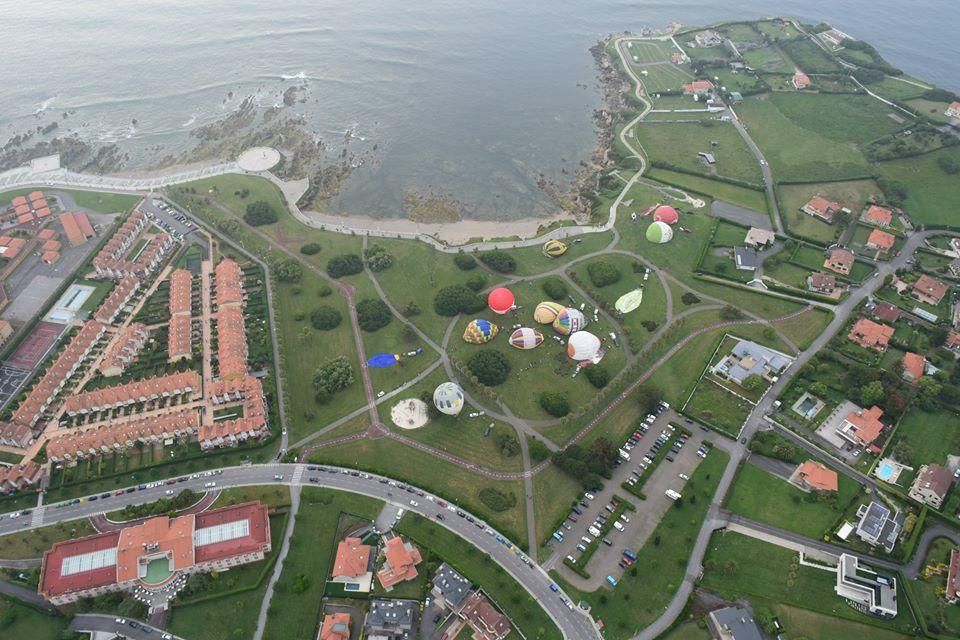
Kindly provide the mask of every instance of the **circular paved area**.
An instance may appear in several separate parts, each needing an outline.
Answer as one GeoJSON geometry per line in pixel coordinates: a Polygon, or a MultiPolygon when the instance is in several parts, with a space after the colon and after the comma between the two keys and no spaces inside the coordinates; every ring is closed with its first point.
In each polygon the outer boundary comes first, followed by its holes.
{"type": "Polygon", "coordinates": [[[416,399],[404,399],[391,408],[391,421],[398,427],[405,429],[416,429],[425,426],[428,421],[428,407],[422,400],[416,399]]]}
{"type": "Polygon", "coordinates": [[[239,157],[237,161],[240,168],[245,171],[256,172],[265,171],[273,167],[279,162],[281,157],[278,150],[268,147],[254,147],[243,152],[239,157]]]}

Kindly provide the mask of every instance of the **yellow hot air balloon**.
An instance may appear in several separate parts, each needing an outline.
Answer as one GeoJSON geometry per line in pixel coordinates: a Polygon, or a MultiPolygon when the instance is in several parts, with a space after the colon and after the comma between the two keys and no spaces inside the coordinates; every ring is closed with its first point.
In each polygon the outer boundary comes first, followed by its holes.
{"type": "Polygon", "coordinates": [[[549,240],[545,242],[542,248],[543,254],[549,257],[557,257],[564,254],[567,249],[567,245],[561,241],[553,239],[555,240],[549,240]]]}

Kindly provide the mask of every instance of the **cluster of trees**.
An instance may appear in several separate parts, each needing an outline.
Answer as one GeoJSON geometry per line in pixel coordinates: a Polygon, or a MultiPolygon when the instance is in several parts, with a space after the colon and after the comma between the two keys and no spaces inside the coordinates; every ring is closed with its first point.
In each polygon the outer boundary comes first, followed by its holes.
{"type": "Polygon", "coordinates": [[[638,405],[641,415],[646,415],[651,413],[654,408],[663,400],[663,393],[659,388],[651,384],[643,384],[636,389],[633,395],[638,405]]]}
{"type": "MultiPolygon", "coordinates": [[[[945,174],[954,175],[960,173],[960,162],[953,156],[942,155],[937,160],[938,165],[945,174]]],[[[955,142],[956,140],[951,133],[951,137],[955,142]]]]}
{"type": "Polygon", "coordinates": [[[276,261],[272,266],[272,270],[277,280],[281,282],[292,283],[300,282],[303,274],[303,267],[298,261],[292,258],[284,258],[276,261]]]}
{"type": "Polygon", "coordinates": [[[392,255],[387,252],[385,248],[377,244],[373,244],[364,251],[364,256],[371,271],[378,272],[383,271],[392,266],[393,260],[392,255]]]}
{"type": "Polygon", "coordinates": [[[466,280],[466,286],[474,292],[481,292],[487,285],[488,280],[486,275],[483,273],[477,273],[466,280]]]}
{"type": "Polygon", "coordinates": [[[616,283],[621,279],[621,274],[619,270],[607,261],[601,260],[590,262],[587,268],[588,274],[594,286],[600,288],[616,283]]]}
{"type": "Polygon", "coordinates": [[[497,450],[505,457],[511,457],[517,455],[520,451],[520,443],[515,432],[511,429],[507,427],[498,427],[493,430],[492,438],[497,450]]]}
{"type": "Polygon", "coordinates": [[[312,381],[315,392],[315,400],[322,405],[329,402],[333,394],[343,390],[354,382],[354,371],[346,357],[341,356],[325,363],[316,370],[312,381]]]}
{"type": "Polygon", "coordinates": [[[479,260],[495,271],[508,274],[513,273],[516,269],[516,261],[509,253],[497,250],[492,251],[479,253],[479,260]]]}
{"type": "Polygon", "coordinates": [[[571,409],[566,394],[559,392],[542,392],[539,397],[539,404],[547,413],[555,417],[563,417],[569,414],[571,409]]]}
{"type": "Polygon", "coordinates": [[[266,202],[261,200],[249,204],[246,208],[244,216],[243,216],[246,223],[252,226],[258,226],[275,223],[278,219],[277,215],[273,208],[266,202]]]}
{"type": "Polygon", "coordinates": [[[541,285],[542,289],[547,296],[553,300],[558,300],[565,299],[568,294],[567,286],[562,279],[554,276],[544,279],[541,285]]]}
{"type": "Polygon", "coordinates": [[[467,367],[480,384],[487,386],[497,386],[506,381],[511,369],[510,365],[504,355],[495,350],[486,348],[478,351],[467,360],[467,367]]]}
{"type": "Polygon", "coordinates": [[[690,291],[685,291],[681,297],[681,301],[688,306],[696,304],[700,302],[700,298],[690,291]]]}
{"type": "Polygon", "coordinates": [[[473,256],[459,252],[454,258],[454,262],[458,268],[464,271],[474,270],[477,266],[477,261],[473,256]]]}
{"type": "Polygon", "coordinates": [[[162,498],[154,502],[137,505],[128,505],[121,512],[121,519],[128,520],[165,514],[171,515],[196,503],[200,499],[200,495],[186,488],[176,495],[168,498],[162,498]]]}
{"type": "Polygon", "coordinates": [[[598,389],[605,387],[609,381],[609,373],[606,368],[600,365],[594,365],[584,368],[584,374],[591,385],[598,389]]]}
{"type": "Polygon", "coordinates": [[[364,299],[357,303],[356,308],[359,326],[365,331],[370,332],[374,332],[384,327],[389,324],[393,316],[389,308],[383,300],[377,298],[375,299],[364,299]]]}
{"type": "Polygon", "coordinates": [[[318,243],[313,242],[307,243],[301,246],[299,250],[301,254],[308,255],[314,255],[320,252],[322,248],[318,243]]]}
{"type": "Polygon", "coordinates": [[[438,315],[449,317],[462,313],[476,313],[483,310],[486,306],[486,301],[473,290],[463,285],[451,285],[440,289],[436,294],[434,300],[434,309],[438,315]]]}
{"type": "Polygon", "coordinates": [[[617,457],[617,447],[608,439],[600,436],[587,447],[578,444],[574,444],[553,454],[552,461],[557,467],[572,477],[580,481],[585,489],[591,489],[601,486],[601,477],[609,477],[609,471],[617,457]]]}
{"type": "Polygon", "coordinates": [[[331,257],[327,264],[327,272],[330,277],[335,278],[361,273],[363,270],[363,262],[359,255],[353,254],[342,254],[331,257]]]}
{"type": "Polygon", "coordinates": [[[310,320],[311,324],[315,329],[323,331],[328,331],[338,327],[342,320],[342,314],[336,309],[328,305],[321,305],[311,312],[310,320]]]}

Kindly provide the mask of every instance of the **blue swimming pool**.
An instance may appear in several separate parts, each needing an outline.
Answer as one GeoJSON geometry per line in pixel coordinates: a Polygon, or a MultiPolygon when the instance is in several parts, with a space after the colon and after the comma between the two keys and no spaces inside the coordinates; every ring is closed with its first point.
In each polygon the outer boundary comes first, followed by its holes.
{"type": "Polygon", "coordinates": [[[894,467],[891,464],[884,462],[879,467],[876,474],[879,478],[885,481],[888,481],[894,471],[894,467]]]}

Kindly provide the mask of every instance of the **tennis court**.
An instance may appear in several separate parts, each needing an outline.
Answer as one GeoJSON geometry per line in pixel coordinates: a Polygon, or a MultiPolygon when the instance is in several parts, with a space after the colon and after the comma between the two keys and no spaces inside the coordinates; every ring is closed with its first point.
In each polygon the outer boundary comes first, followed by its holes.
{"type": "Polygon", "coordinates": [[[28,370],[33,370],[53,346],[61,334],[68,328],[64,325],[52,322],[40,321],[24,339],[13,354],[3,363],[8,366],[28,370]]]}

